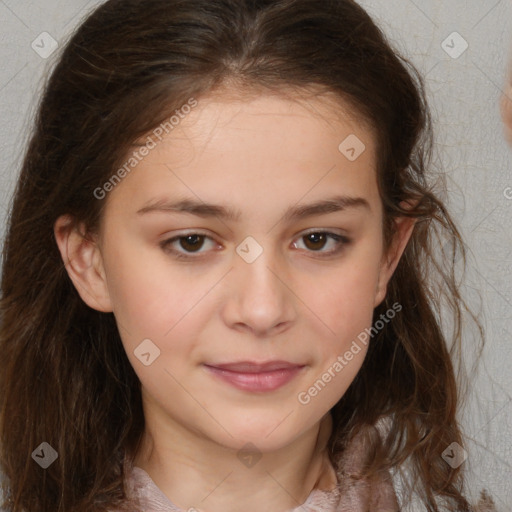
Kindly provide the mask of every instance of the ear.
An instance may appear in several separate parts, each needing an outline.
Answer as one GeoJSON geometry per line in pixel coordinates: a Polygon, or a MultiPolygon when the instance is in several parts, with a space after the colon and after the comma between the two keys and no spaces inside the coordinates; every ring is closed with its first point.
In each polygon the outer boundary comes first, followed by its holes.
{"type": "MultiPolygon", "coordinates": [[[[383,301],[386,295],[388,284],[397,266],[411,236],[417,219],[403,216],[395,219],[396,230],[388,251],[383,256],[377,284],[374,305],[375,308],[383,301]]],[[[406,201],[399,204],[403,208],[411,207],[406,201]]]]}
{"type": "MultiPolygon", "coordinates": [[[[85,303],[93,309],[103,312],[112,312],[112,308],[107,286],[101,252],[96,242],[80,232],[70,215],[63,215],[57,219],[54,225],[54,235],[68,274],[79,294],[85,303]]],[[[79,225],[81,231],[83,226],[79,225]]]]}

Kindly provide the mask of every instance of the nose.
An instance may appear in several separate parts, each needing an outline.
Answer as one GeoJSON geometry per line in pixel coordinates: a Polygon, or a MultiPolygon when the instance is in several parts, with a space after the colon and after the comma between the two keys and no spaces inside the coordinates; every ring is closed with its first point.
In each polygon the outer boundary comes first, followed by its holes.
{"type": "Polygon", "coordinates": [[[245,332],[249,332],[258,337],[267,337],[277,334],[290,327],[296,318],[296,304],[290,278],[283,265],[278,265],[276,259],[271,256],[270,251],[265,251],[254,261],[250,263],[235,255],[234,266],[228,277],[229,283],[223,310],[224,321],[230,328],[245,332]]]}

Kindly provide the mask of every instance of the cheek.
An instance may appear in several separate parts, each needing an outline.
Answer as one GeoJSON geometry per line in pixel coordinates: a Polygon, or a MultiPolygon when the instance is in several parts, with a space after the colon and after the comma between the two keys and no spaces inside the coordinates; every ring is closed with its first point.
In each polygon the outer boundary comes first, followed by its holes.
{"type": "Polygon", "coordinates": [[[215,277],[199,279],[197,273],[192,275],[186,268],[166,261],[165,256],[160,255],[153,249],[135,248],[118,239],[110,251],[105,251],[106,268],[109,292],[115,317],[118,322],[121,336],[130,345],[136,345],[146,338],[154,340],[163,346],[178,333],[185,331],[190,334],[200,323],[197,318],[207,304],[205,298],[215,277]]]}
{"type": "MultiPolygon", "coordinates": [[[[353,267],[348,271],[340,271],[332,277],[324,293],[317,293],[312,308],[321,312],[322,323],[330,327],[321,331],[325,333],[315,346],[315,353],[318,358],[318,369],[314,373],[314,378],[297,398],[302,405],[317,404],[313,407],[329,408],[334,406],[345,393],[358,373],[364,361],[370,340],[368,333],[372,323],[373,311],[373,301],[375,292],[376,274],[371,268],[362,265],[353,267]]],[[[313,335],[319,337],[313,327],[313,335]]]]}
{"type": "Polygon", "coordinates": [[[369,327],[372,321],[378,276],[378,263],[375,256],[364,258],[355,250],[351,257],[334,270],[324,275],[319,280],[310,282],[308,298],[308,305],[317,315],[321,321],[318,325],[323,325],[323,331],[327,334],[326,338],[332,342],[324,346],[330,351],[343,349],[365,329],[369,327]]]}

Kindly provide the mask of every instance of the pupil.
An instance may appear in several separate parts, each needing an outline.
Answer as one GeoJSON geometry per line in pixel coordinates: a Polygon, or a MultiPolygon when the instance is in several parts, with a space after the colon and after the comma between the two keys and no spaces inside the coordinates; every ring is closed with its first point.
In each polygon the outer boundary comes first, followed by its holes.
{"type": "Polygon", "coordinates": [[[320,243],[320,247],[313,247],[316,248],[321,248],[323,242],[325,242],[325,234],[321,233],[312,233],[308,235],[307,234],[308,239],[315,245],[319,243],[320,243]]]}
{"type": "Polygon", "coordinates": [[[182,238],[182,243],[181,244],[184,249],[189,250],[196,250],[200,248],[200,243],[198,248],[197,246],[198,242],[200,242],[200,239],[204,237],[201,235],[189,235],[187,236],[182,238]],[[184,240],[185,243],[183,243],[184,240]]]}

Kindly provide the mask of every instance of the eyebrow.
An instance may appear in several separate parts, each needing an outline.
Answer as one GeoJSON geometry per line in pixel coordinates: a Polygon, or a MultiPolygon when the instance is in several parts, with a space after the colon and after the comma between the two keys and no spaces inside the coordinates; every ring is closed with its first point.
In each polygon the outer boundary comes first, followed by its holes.
{"type": "MultiPolygon", "coordinates": [[[[225,206],[206,203],[192,199],[185,199],[174,201],[170,201],[167,199],[151,200],[143,207],[136,212],[141,215],[153,212],[186,213],[205,218],[212,217],[216,217],[223,220],[235,222],[240,220],[242,213],[239,211],[225,206]]],[[[349,208],[361,208],[371,211],[370,203],[362,197],[354,197],[342,195],[304,205],[298,205],[288,208],[282,219],[287,222],[294,220],[298,220],[313,216],[338,212],[346,210],[349,208]]]]}

